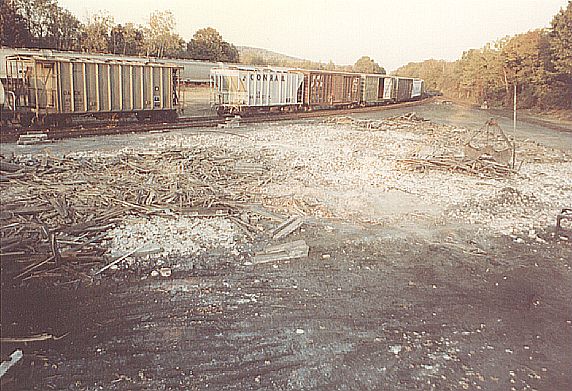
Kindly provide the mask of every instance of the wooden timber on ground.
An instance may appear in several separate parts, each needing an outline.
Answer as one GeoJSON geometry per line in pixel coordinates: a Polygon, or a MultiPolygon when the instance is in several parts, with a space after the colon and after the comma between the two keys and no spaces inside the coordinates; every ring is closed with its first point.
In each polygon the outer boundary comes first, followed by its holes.
{"type": "Polygon", "coordinates": [[[490,160],[481,158],[473,159],[469,159],[454,157],[443,156],[423,159],[416,159],[412,158],[397,160],[401,165],[416,171],[426,171],[432,169],[464,173],[481,177],[494,178],[508,176],[517,172],[506,165],[490,160]]]}
{"type": "Polygon", "coordinates": [[[3,276],[24,281],[37,278],[52,278],[54,282],[77,280],[92,281],[94,270],[99,270],[113,260],[107,257],[107,232],[120,224],[128,216],[162,216],[173,218],[184,216],[208,218],[218,216],[233,218],[250,237],[254,236],[252,226],[236,217],[244,213],[255,214],[248,206],[257,202],[256,190],[271,180],[267,171],[262,165],[239,153],[216,147],[211,148],[169,149],[144,152],[127,152],[114,156],[93,155],[76,157],[41,156],[37,157],[11,156],[0,157],[0,188],[3,198],[0,208],[0,252],[3,276]]]}
{"type": "Polygon", "coordinates": [[[277,227],[272,233],[273,239],[281,239],[287,236],[296,230],[301,227],[304,222],[304,218],[297,216],[293,216],[277,227]]]}
{"type": "Polygon", "coordinates": [[[297,240],[289,243],[273,245],[266,247],[263,252],[256,253],[252,264],[260,264],[278,261],[308,257],[309,247],[304,240],[297,240]]]}

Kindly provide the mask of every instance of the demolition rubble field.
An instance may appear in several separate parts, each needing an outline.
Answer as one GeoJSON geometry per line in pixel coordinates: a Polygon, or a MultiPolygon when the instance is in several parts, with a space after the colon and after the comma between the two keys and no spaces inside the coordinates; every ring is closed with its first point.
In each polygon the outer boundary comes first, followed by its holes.
{"type": "Polygon", "coordinates": [[[515,168],[486,159],[464,157],[464,145],[475,129],[439,124],[411,113],[384,119],[341,117],[299,122],[262,124],[200,131],[120,136],[122,148],[110,148],[100,139],[87,149],[72,140],[44,148],[17,147],[0,159],[2,266],[2,357],[22,349],[24,359],[1,380],[12,389],[436,389],[569,389],[572,336],[572,287],[570,222],[563,221],[564,230],[554,231],[555,216],[572,202],[572,150],[547,147],[531,139],[517,140],[515,168]]]}

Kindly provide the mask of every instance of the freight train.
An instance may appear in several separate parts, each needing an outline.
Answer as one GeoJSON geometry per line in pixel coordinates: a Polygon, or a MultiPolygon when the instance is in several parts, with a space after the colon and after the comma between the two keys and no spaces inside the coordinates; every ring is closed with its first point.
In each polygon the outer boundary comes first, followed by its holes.
{"type": "Polygon", "coordinates": [[[339,108],[349,108],[403,102],[419,99],[424,95],[424,82],[420,79],[374,74],[365,74],[329,71],[260,67],[240,67],[233,66],[211,69],[211,101],[219,115],[250,114],[269,112],[302,111],[339,108]]]}
{"type": "Polygon", "coordinates": [[[420,99],[424,93],[422,80],[395,76],[287,68],[253,67],[229,64],[199,62],[191,60],[162,60],[131,57],[111,56],[45,51],[21,51],[2,48],[0,53],[5,59],[0,75],[0,98],[0,125],[9,127],[48,126],[61,126],[90,118],[117,121],[125,119],[160,121],[175,121],[182,107],[180,85],[210,83],[211,103],[219,115],[224,115],[317,110],[378,105],[420,99]]]}

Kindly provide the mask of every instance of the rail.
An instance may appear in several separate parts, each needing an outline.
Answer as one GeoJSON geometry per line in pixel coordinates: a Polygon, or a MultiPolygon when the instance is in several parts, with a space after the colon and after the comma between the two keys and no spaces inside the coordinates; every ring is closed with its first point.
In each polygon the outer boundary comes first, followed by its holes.
{"type": "MultiPolygon", "coordinates": [[[[0,142],[4,143],[17,141],[20,135],[30,132],[42,132],[48,134],[48,140],[53,140],[104,135],[114,135],[128,133],[138,133],[154,131],[166,131],[189,128],[215,127],[225,122],[225,118],[213,117],[194,117],[190,118],[180,118],[177,122],[155,123],[143,123],[136,122],[119,124],[115,126],[92,126],[49,128],[5,129],[0,134],[0,142]]],[[[240,123],[253,123],[274,122],[340,115],[388,110],[405,107],[421,105],[435,99],[429,97],[428,99],[381,106],[372,106],[353,108],[335,109],[273,114],[261,114],[241,118],[240,123]]]]}

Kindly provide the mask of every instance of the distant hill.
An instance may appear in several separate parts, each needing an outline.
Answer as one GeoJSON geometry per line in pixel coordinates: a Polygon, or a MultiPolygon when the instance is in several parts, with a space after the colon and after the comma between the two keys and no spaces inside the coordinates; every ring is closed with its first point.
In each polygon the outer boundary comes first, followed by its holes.
{"type": "MultiPolygon", "coordinates": [[[[265,49],[249,47],[245,46],[239,46],[237,47],[240,57],[242,63],[242,60],[257,59],[262,59],[266,61],[266,63],[272,64],[289,63],[293,63],[302,62],[306,60],[286,55],[269,50],[265,49]]],[[[263,65],[262,63],[257,65],[263,65]]]]}
{"type": "Polygon", "coordinates": [[[239,46],[238,49],[241,63],[251,65],[263,65],[291,67],[306,69],[316,69],[329,70],[348,71],[352,71],[352,66],[339,66],[330,61],[328,64],[286,55],[265,49],[243,46],[239,46]]]}

